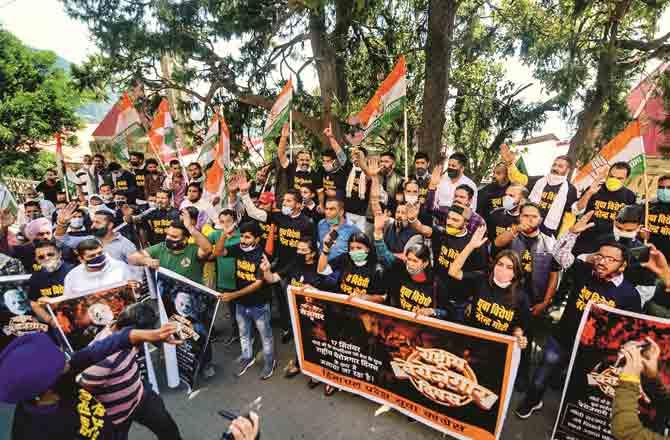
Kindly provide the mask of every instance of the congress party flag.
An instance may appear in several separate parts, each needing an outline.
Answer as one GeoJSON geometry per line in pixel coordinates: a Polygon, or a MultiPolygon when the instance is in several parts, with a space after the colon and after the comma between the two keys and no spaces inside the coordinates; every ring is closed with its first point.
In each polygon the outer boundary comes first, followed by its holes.
{"type": "Polygon", "coordinates": [[[177,157],[177,151],[175,130],[173,121],[169,109],[169,102],[164,98],[159,105],[158,109],[154,117],[149,134],[150,143],[155,153],[163,163],[169,163],[169,161],[177,157]]]}
{"type": "Polygon", "coordinates": [[[222,137],[220,134],[220,118],[217,112],[215,113],[212,118],[199,153],[197,161],[205,169],[214,161],[217,145],[222,141],[222,137]]]}
{"type": "Polygon", "coordinates": [[[404,56],[401,56],[391,72],[382,83],[372,98],[359,113],[350,119],[350,123],[360,125],[363,130],[353,136],[351,140],[354,145],[359,144],[363,139],[376,132],[381,128],[386,126],[401,115],[406,101],[406,89],[407,85],[406,76],[407,70],[404,56]]]}
{"type": "Polygon", "coordinates": [[[280,135],[282,125],[288,121],[293,96],[292,79],[289,80],[282,89],[280,93],[272,107],[269,118],[267,119],[263,133],[263,138],[273,138],[280,135]]]}
{"type": "Polygon", "coordinates": [[[128,146],[128,141],[132,142],[132,138],[137,138],[143,136],[144,132],[141,123],[140,117],[132,101],[126,91],[116,105],[118,112],[112,145],[112,150],[114,157],[118,160],[126,161],[129,159],[128,146]]]}
{"type": "Polygon", "coordinates": [[[221,197],[225,184],[224,173],[226,168],[230,162],[230,133],[224,118],[220,115],[219,120],[220,132],[219,139],[214,150],[212,165],[206,172],[205,188],[205,195],[211,199],[221,197]]]}
{"type": "Polygon", "coordinates": [[[631,168],[631,172],[629,176],[629,181],[645,172],[646,165],[644,144],[640,129],[640,123],[636,120],[630,124],[606,145],[600,151],[590,162],[580,169],[575,178],[573,184],[577,187],[578,191],[584,190],[590,186],[593,181],[598,175],[602,167],[606,166],[608,167],[614,163],[622,161],[628,163],[631,168]]]}

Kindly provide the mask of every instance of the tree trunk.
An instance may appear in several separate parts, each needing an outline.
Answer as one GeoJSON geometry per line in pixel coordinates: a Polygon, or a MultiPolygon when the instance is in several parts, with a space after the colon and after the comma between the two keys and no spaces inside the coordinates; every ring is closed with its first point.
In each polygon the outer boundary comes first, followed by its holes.
{"type": "Polygon", "coordinates": [[[579,124],[576,132],[570,142],[568,156],[576,163],[577,159],[586,160],[591,158],[595,140],[597,136],[598,123],[605,103],[610,92],[610,84],[617,62],[617,35],[619,22],[628,10],[632,0],[618,2],[611,16],[607,28],[604,32],[603,39],[603,46],[599,56],[597,73],[594,88],[587,93],[584,108],[579,117],[579,124]]]}
{"type": "Polygon", "coordinates": [[[454,0],[430,0],[429,7],[428,35],[427,39],[424,92],[422,122],[419,132],[420,150],[426,152],[434,164],[440,157],[442,135],[446,119],[445,110],[449,89],[449,75],[451,64],[452,40],[456,14],[458,7],[458,2],[454,0]]]}

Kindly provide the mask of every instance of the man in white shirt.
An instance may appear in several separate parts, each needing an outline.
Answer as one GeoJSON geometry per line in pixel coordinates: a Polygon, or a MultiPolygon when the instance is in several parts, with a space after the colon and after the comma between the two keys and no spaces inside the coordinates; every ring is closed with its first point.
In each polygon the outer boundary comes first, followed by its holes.
{"type": "MultiPolygon", "coordinates": [[[[186,196],[178,208],[181,210],[191,206],[197,208],[199,212],[205,212],[208,218],[208,222],[215,224],[218,218],[218,214],[212,204],[207,200],[202,197],[202,186],[198,183],[190,183],[187,188],[186,196]]],[[[198,228],[203,225],[198,224],[198,228]]]]}
{"type": "Polygon", "coordinates": [[[82,240],[77,246],[76,251],[81,264],[70,271],[66,276],[64,282],[64,296],[71,296],[86,291],[129,281],[137,281],[131,272],[127,264],[106,255],[101,242],[95,238],[82,240]]]}
{"type": "Polygon", "coordinates": [[[437,189],[435,207],[451,206],[454,198],[454,193],[457,187],[461,185],[466,185],[472,188],[474,192],[471,202],[471,206],[477,206],[477,198],[478,188],[471,179],[464,175],[464,171],[467,164],[467,158],[465,154],[461,152],[455,152],[448,158],[446,176],[443,176],[437,189]]]}

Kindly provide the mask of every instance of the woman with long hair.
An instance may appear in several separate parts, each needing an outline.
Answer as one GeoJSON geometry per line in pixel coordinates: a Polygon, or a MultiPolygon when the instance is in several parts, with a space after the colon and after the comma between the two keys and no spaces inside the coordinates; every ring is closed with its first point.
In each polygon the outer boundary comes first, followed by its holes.
{"type": "Polygon", "coordinates": [[[480,271],[464,272],[462,268],[469,255],[476,249],[482,246],[488,240],[485,236],[487,228],[483,226],[477,229],[470,241],[451,264],[449,268],[449,276],[457,280],[468,280],[472,282],[473,290],[472,300],[466,315],[466,323],[482,329],[516,336],[522,349],[526,347],[527,341],[524,334],[530,320],[528,297],[522,286],[524,275],[519,256],[512,250],[504,250],[495,255],[489,274],[480,271]]]}

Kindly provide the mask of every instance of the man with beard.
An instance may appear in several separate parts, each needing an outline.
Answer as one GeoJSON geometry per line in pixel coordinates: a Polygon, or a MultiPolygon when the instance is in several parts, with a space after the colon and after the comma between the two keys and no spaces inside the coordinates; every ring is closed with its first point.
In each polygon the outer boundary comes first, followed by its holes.
{"type": "MultiPolygon", "coordinates": [[[[27,272],[31,273],[41,268],[35,257],[35,243],[40,240],[51,240],[54,234],[51,222],[45,218],[39,218],[27,224],[24,230],[24,234],[28,242],[24,244],[15,246],[12,250],[12,255],[20,260],[27,272]]],[[[74,257],[72,248],[59,241],[57,243],[64,257],[68,261],[74,261],[74,257]]]]}
{"type": "MultiPolygon", "coordinates": [[[[539,179],[532,188],[529,200],[539,205],[544,222],[541,227],[543,233],[556,237],[562,226],[566,227],[574,222],[574,216],[570,210],[572,206],[577,200],[577,190],[567,179],[568,174],[573,167],[573,161],[567,156],[558,156],[554,160],[549,174],[539,179]]],[[[528,177],[520,173],[509,174],[512,181],[525,186],[528,182],[528,177]]]]}
{"type": "Polygon", "coordinates": [[[198,209],[199,213],[202,213],[201,218],[196,219],[196,227],[201,228],[206,223],[215,223],[217,219],[218,215],[211,202],[203,198],[202,186],[198,183],[194,182],[187,185],[186,199],[183,200],[179,207],[180,211],[188,207],[192,206],[198,209]]]}
{"type": "Polygon", "coordinates": [[[320,251],[326,238],[333,231],[337,231],[337,237],[331,247],[329,255],[329,261],[348,251],[348,243],[349,237],[361,231],[355,226],[347,223],[344,216],[344,203],[340,200],[333,198],[329,198],[325,200],[324,218],[318,224],[317,228],[318,232],[317,240],[320,251]]]}
{"type": "Polygon", "coordinates": [[[45,199],[50,201],[55,204],[57,200],[57,194],[63,191],[63,186],[62,182],[58,181],[58,172],[54,169],[48,169],[45,173],[45,180],[39,183],[36,187],[36,191],[42,193],[45,199]]]}
{"type": "Polygon", "coordinates": [[[56,210],[55,205],[50,201],[43,198],[31,187],[26,189],[23,195],[24,199],[24,203],[19,208],[17,215],[17,225],[23,225],[34,219],[41,217],[51,218],[52,213],[56,210]]]}
{"type": "Polygon", "coordinates": [[[418,196],[421,203],[424,203],[427,198],[431,177],[431,173],[429,172],[430,166],[430,160],[427,153],[419,151],[414,155],[414,177],[410,176],[410,178],[418,183],[419,188],[419,192],[418,196]]]}
{"type": "Polygon", "coordinates": [[[556,329],[545,345],[543,360],[533,375],[528,392],[515,412],[520,419],[527,419],[533,412],[542,408],[542,398],[550,377],[564,365],[573,346],[582,315],[589,301],[632,312],[641,312],[640,296],[634,286],[623,276],[628,265],[630,256],[627,248],[619,243],[606,243],[600,246],[596,254],[586,261],[576,260],[572,252],[579,234],[593,227],[595,223],[589,223],[594,213],[590,211],[576,222],[567,233],[563,235],[554,248],[553,255],[557,262],[565,269],[575,264],[576,268],[574,289],[570,293],[565,310],[556,329]]]}
{"type": "Polygon", "coordinates": [[[145,183],[146,169],[144,165],[144,155],[142,152],[134,151],[130,153],[129,163],[130,167],[130,173],[134,176],[136,185],[136,191],[135,198],[143,200],[146,200],[145,191],[145,183]]]}
{"type": "Polygon", "coordinates": [[[503,199],[507,189],[511,183],[508,176],[507,165],[501,162],[494,167],[493,174],[493,181],[480,189],[479,188],[478,195],[477,213],[483,217],[487,224],[493,211],[503,207],[503,199]]]}
{"type": "Polygon", "coordinates": [[[89,187],[87,193],[90,194],[98,194],[100,191],[100,186],[105,182],[105,176],[107,172],[105,165],[106,161],[103,155],[98,153],[93,156],[92,164],[88,169],[88,181],[89,187]]]}
{"type": "Polygon", "coordinates": [[[447,164],[446,177],[443,177],[437,189],[435,207],[452,206],[454,199],[454,194],[458,186],[465,185],[472,189],[473,193],[470,202],[470,206],[477,206],[477,187],[471,179],[463,174],[467,165],[467,156],[461,152],[456,152],[449,157],[447,164]]]}
{"type": "Polygon", "coordinates": [[[636,196],[634,192],[624,186],[630,174],[630,165],[626,162],[616,162],[608,168],[604,167],[600,174],[572,207],[572,213],[578,216],[588,211],[594,211],[593,220],[596,226],[581,234],[575,246],[574,254],[589,253],[594,252],[598,244],[597,240],[599,236],[611,233],[614,222],[617,215],[624,206],[635,204],[636,196]]]}
{"type": "Polygon", "coordinates": [[[203,174],[202,166],[197,162],[193,162],[188,165],[187,169],[188,179],[189,184],[196,183],[203,185],[205,178],[203,174]]]}
{"type": "Polygon", "coordinates": [[[321,188],[322,184],[320,175],[311,167],[311,153],[307,150],[300,150],[295,153],[295,159],[292,163],[286,153],[286,139],[288,135],[288,123],[282,129],[281,138],[278,147],[277,153],[280,166],[286,172],[288,179],[288,189],[294,189],[299,191],[302,186],[307,185],[313,185],[317,188],[321,188]]]}
{"type": "Polygon", "coordinates": [[[44,322],[55,325],[48,311],[38,302],[40,298],[54,298],[63,295],[64,291],[64,281],[66,276],[72,269],[74,265],[64,262],[62,256],[61,252],[56,242],[52,240],[36,241],[35,248],[36,259],[42,268],[38,271],[33,273],[29,281],[29,289],[28,294],[33,312],[37,316],[44,322]]]}
{"type": "Polygon", "coordinates": [[[143,195],[145,200],[149,200],[151,197],[156,196],[157,193],[162,187],[164,176],[160,172],[158,162],[152,158],[146,160],[144,179],[143,178],[144,191],[143,195]]]}
{"type": "Polygon", "coordinates": [[[395,170],[395,165],[396,159],[395,154],[391,151],[386,151],[380,155],[379,164],[379,171],[378,175],[380,179],[380,184],[384,194],[380,194],[381,199],[380,202],[384,208],[388,209],[392,206],[394,206],[396,193],[401,186],[402,182],[402,178],[395,170]]]}
{"type": "Polygon", "coordinates": [[[324,134],[328,140],[331,149],[325,151],[322,155],[322,182],[325,198],[344,198],[344,194],[348,176],[349,176],[352,166],[351,162],[347,160],[346,154],[337,141],[334,136],[331,124],[324,130],[324,134]]]}
{"type": "Polygon", "coordinates": [[[142,225],[141,232],[145,237],[146,241],[151,245],[155,245],[164,241],[167,227],[174,221],[178,220],[180,211],[170,205],[170,194],[168,190],[160,189],[156,193],[156,207],[153,209],[151,208],[141,214],[132,216],[130,219],[132,223],[142,225]]]}

